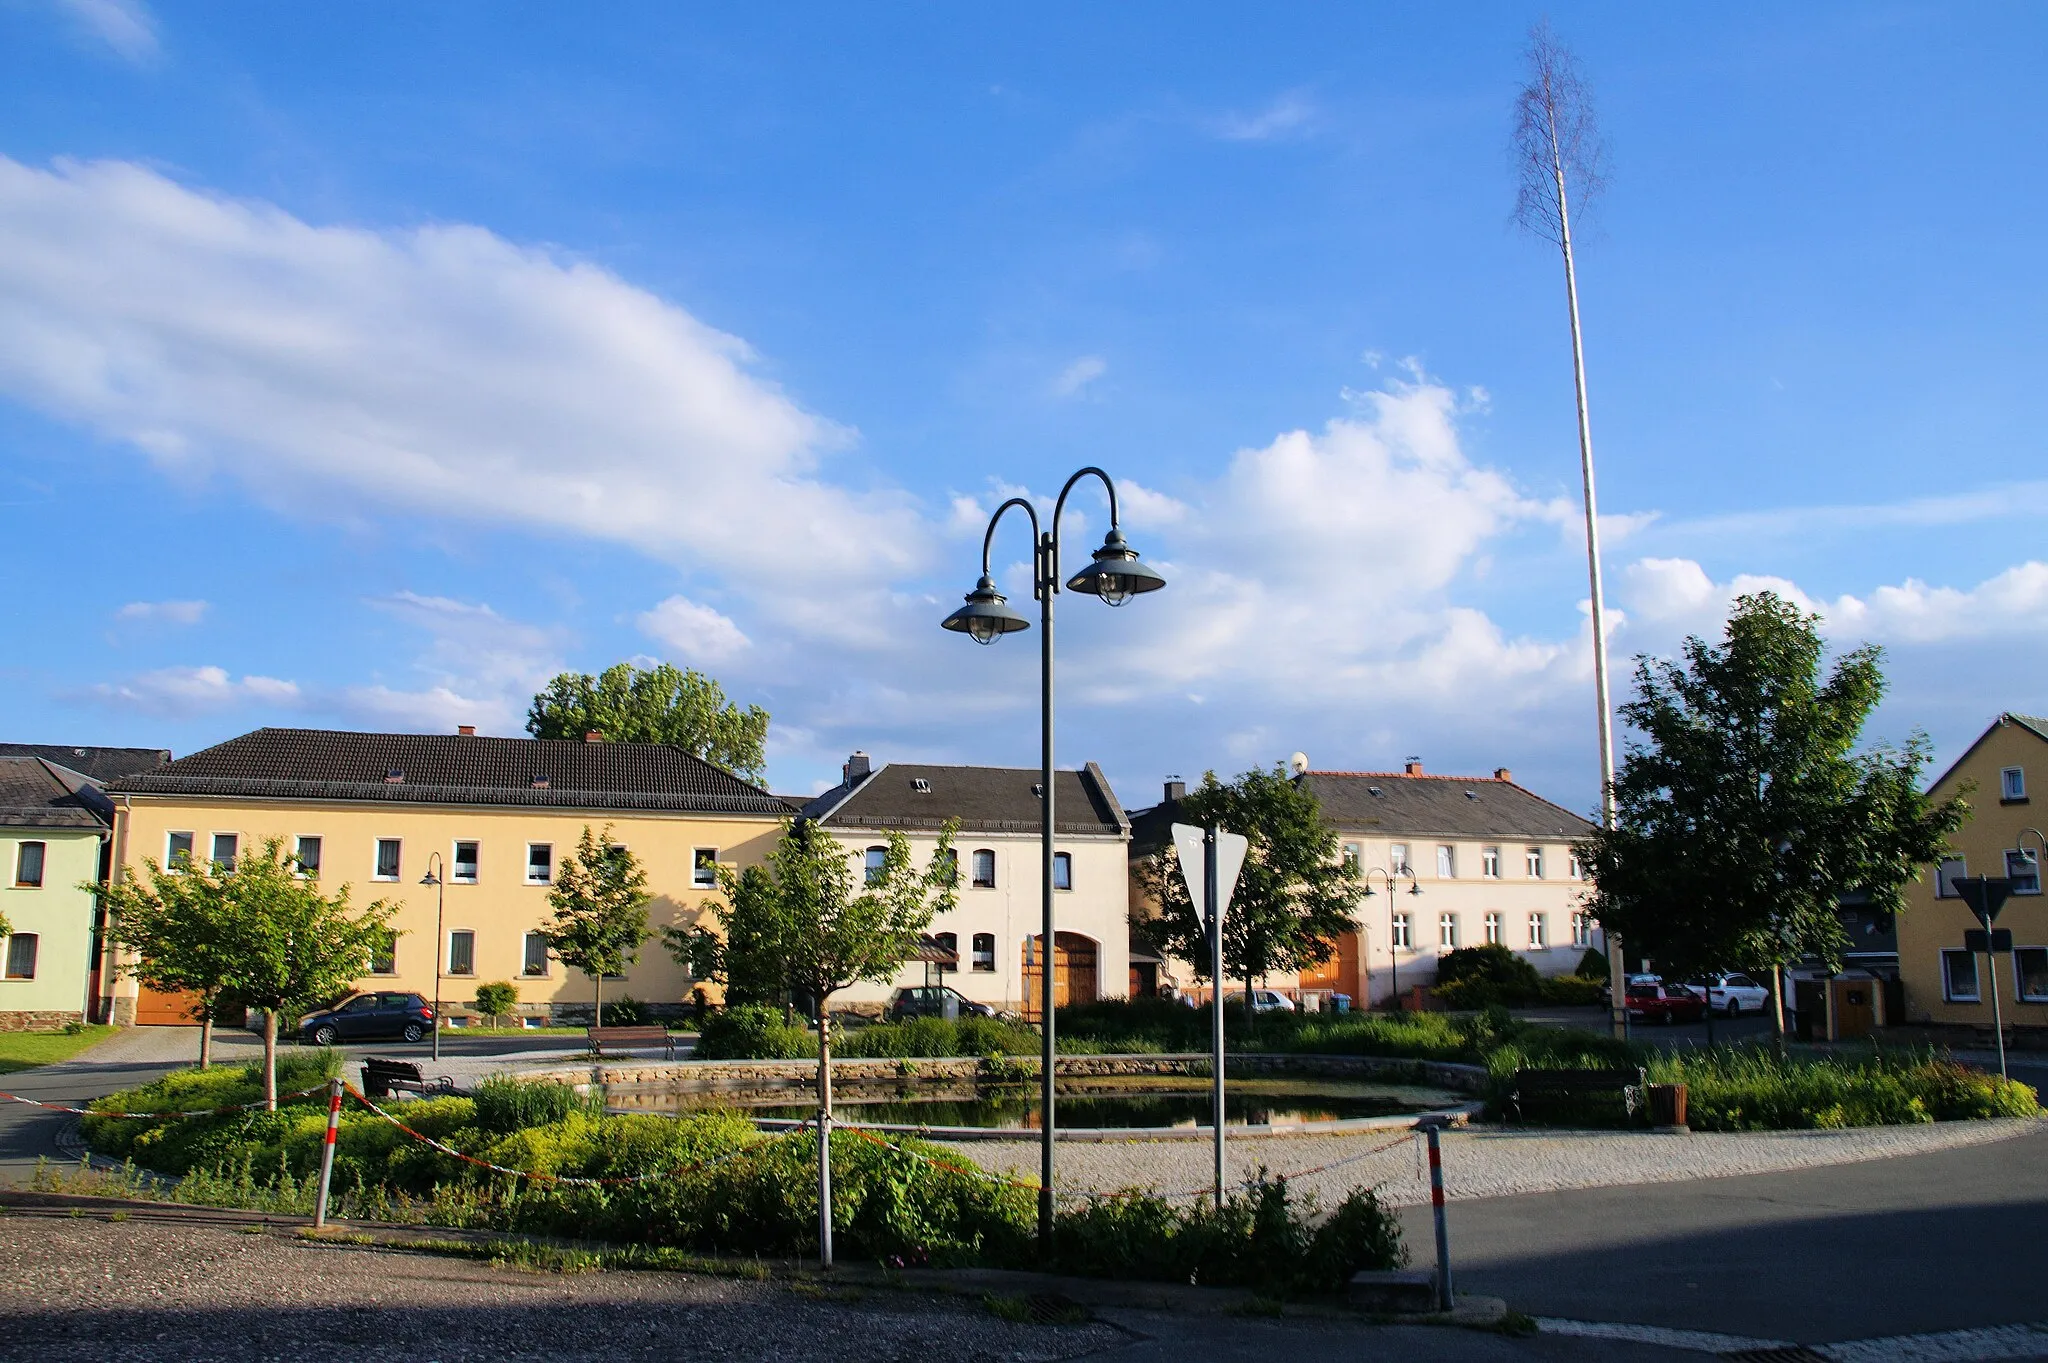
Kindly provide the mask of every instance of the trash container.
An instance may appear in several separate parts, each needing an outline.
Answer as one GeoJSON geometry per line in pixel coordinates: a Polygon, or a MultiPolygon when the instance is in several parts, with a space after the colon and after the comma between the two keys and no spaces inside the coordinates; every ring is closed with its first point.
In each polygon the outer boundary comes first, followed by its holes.
{"type": "Polygon", "coordinates": [[[1647,1087],[1651,1125],[1659,1127],[1686,1127],[1688,1123],[1688,1092],[1686,1084],[1652,1084],[1647,1087]]]}
{"type": "Polygon", "coordinates": [[[1329,999],[1329,1011],[1340,1014],[1348,1013],[1351,1009],[1352,1003],[1351,995],[1343,993],[1333,993],[1329,999]]]}

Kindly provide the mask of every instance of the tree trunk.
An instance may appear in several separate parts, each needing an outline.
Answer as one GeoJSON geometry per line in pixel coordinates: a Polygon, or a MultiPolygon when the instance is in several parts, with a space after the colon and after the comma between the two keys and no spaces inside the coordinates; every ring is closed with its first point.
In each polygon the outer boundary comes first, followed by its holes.
{"type": "Polygon", "coordinates": [[[820,1262],[829,1269],[834,1262],[830,1136],[832,1100],[830,1064],[830,1025],[827,1005],[828,995],[821,995],[818,1008],[818,1025],[820,1044],[819,1067],[819,1168],[818,1173],[820,1262]]]}
{"type": "Polygon", "coordinates": [[[264,1045],[264,1095],[266,1110],[275,1111],[277,1106],[277,1087],[276,1068],[277,1046],[277,1012],[274,1007],[265,1010],[263,1039],[264,1045]]]}
{"type": "Polygon", "coordinates": [[[594,985],[595,1012],[592,1026],[603,1027],[602,1000],[602,977],[601,973],[591,972],[594,985]]]}
{"type": "Polygon", "coordinates": [[[1256,1017],[1256,1001],[1253,986],[1253,976],[1248,966],[1245,978],[1246,991],[1247,1027],[1248,1033],[1255,1029],[1256,1017]]]}
{"type": "Polygon", "coordinates": [[[200,1021],[200,1040],[198,1066],[200,1070],[204,1071],[210,1068],[213,1019],[210,1006],[206,1013],[202,1014],[200,1021]]]}
{"type": "Polygon", "coordinates": [[[1774,1037],[1781,1046],[1786,1033],[1785,1009],[1782,989],[1784,972],[1782,962],[1773,962],[1771,969],[1770,1003],[1774,1037]]]}

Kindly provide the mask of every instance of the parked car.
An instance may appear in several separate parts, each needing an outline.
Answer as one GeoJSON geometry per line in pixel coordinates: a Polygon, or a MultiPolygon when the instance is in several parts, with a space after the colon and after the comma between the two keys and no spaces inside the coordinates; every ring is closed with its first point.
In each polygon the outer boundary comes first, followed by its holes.
{"type": "Polygon", "coordinates": [[[346,1041],[393,1038],[415,1043],[426,1037],[435,1024],[435,1012],[422,996],[415,993],[379,992],[356,994],[333,1007],[310,1014],[300,1021],[299,1033],[300,1043],[327,1046],[346,1041]]]}
{"type": "Polygon", "coordinates": [[[1725,974],[1710,977],[1702,982],[1696,982],[1688,986],[1706,1000],[1710,1007],[1732,1018],[1765,1010],[1769,1005],[1769,990],[1745,974],[1725,974]]]}
{"type": "Polygon", "coordinates": [[[1703,998],[1685,985],[1672,983],[1630,983],[1626,992],[1626,1004],[1629,1017],[1666,1024],[1700,1022],[1706,1017],[1707,1004],[1703,998]]]}
{"type": "Polygon", "coordinates": [[[957,1016],[993,1017],[996,1011],[992,1006],[971,1000],[952,987],[939,985],[923,985],[898,988],[892,996],[887,1009],[889,1021],[900,1021],[917,1017],[942,1017],[947,1015],[949,1000],[957,1016]]]}
{"type": "MultiPolygon", "coordinates": [[[[1253,992],[1253,1008],[1256,1013],[1297,1011],[1297,1005],[1293,1000],[1276,991],[1256,988],[1253,992]]],[[[1245,994],[1240,991],[1225,996],[1225,1007],[1243,1010],[1245,1003],[1245,994]]]]}

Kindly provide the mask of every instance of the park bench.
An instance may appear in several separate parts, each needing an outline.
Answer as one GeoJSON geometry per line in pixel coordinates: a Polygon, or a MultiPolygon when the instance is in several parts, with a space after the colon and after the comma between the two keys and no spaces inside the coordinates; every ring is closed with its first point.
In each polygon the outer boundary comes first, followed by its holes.
{"type": "Polygon", "coordinates": [[[429,1079],[424,1077],[419,1066],[414,1062],[371,1057],[364,1061],[362,1067],[362,1086],[365,1096],[373,1099],[387,1097],[400,1092],[408,1092],[422,1095],[455,1093],[453,1077],[439,1076],[429,1079]]]}
{"type": "Polygon", "coordinates": [[[1549,1098],[1571,1098],[1587,1094],[1620,1093],[1630,1117],[1634,1117],[1647,1096],[1647,1077],[1644,1069],[1553,1069],[1521,1068],[1514,1073],[1509,1098],[1509,1110],[1515,1120],[1522,1120],[1525,1102],[1549,1098]]]}
{"type": "Polygon", "coordinates": [[[658,1025],[636,1026],[592,1026],[587,1029],[592,1052],[601,1057],[609,1052],[614,1054],[637,1049],[660,1048],[667,1060],[675,1057],[675,1038],[665,1027],[658,1025]]]}

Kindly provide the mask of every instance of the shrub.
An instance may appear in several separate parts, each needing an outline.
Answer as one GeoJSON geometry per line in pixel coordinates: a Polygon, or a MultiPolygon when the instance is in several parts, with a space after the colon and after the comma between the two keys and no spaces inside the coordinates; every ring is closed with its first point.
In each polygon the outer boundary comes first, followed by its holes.
{"type": "Polygon", "coordinates": [[[1522,1004],[1537,997],[1542,982],[1535,968],[1525,959],[1502,944],[1490,943],[1451,951],[1439,959],[1436,992],[1448,1001],[1457,996],[1467,1001],[1452,1006],[1484,1007],[1490,1004],[1522,1004]]]}
{"type": "Polygon", "coordinates": [[[1540,984],[1540,997],[1542,1002],[1557,1006],[1593,1006],[1601,1003],[1605,985],[1604,980],[1587,978],[1580,974],[1545,978],[1540,984]]]}
{"type": "Polygon", "coordinates": [[[644,1005],[630,996],[624,996],[614,1001],[607,1001],[602,1006],[601,1026],[638,1026],[646,1024],[651,1020],[644,1005]]]}
{"type": "Polygon", "coordinates": [[[546,1080],[524,1081],[502,1075],[487,1077],[472,1092],[476,1125],[484,1131],[503,1134],[562,1121],[573,1113],[602,1113],[602,1096],[585,1097],[567,1083],[546,1080]]]}
{"type": "Polygon", "coordinates": [[[517,987],[508,981],[479,985],[474,1001],[476,1010],[494,1023],[498,1019],[510,1014],[517,1004],[519,995],[517,987]]]}
{"type": "Polygon", "coordinates": [[[1574,974],[1580,977],[1597,981],[1604,985],[1609,979],[1609,964],[1606,954],[1597,949],[1589,947],[1583,954],[1574,974]]]}
{"type": "Polygon", "coordinates": [[[702,1024],[695,1054],[703,1059],[797,1059],[814,1057],[818,1054],[816,1034],[802,1027],[784,1025],[780,1011],[761,1005],[735,1005],[711,1013],[702,1024]]]}

